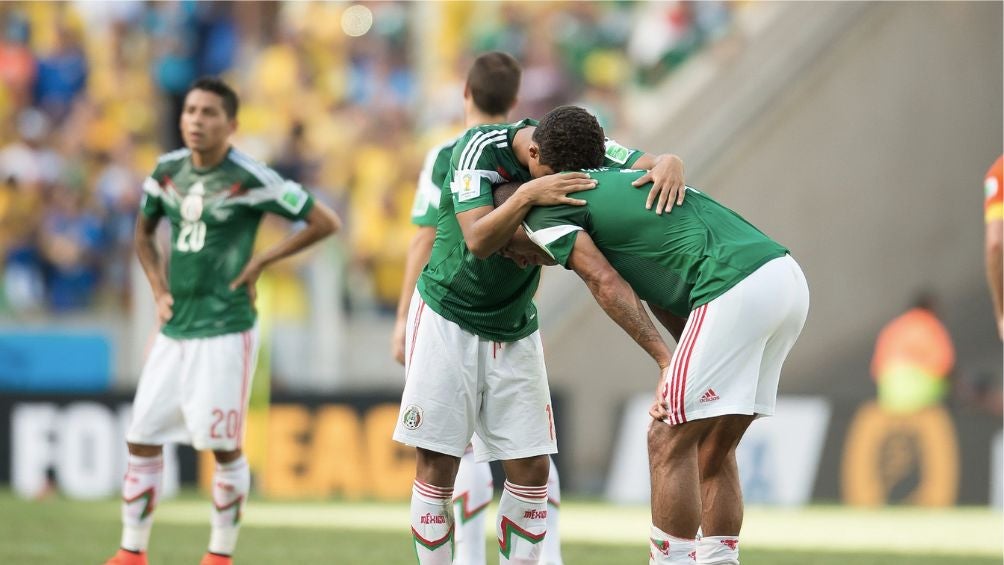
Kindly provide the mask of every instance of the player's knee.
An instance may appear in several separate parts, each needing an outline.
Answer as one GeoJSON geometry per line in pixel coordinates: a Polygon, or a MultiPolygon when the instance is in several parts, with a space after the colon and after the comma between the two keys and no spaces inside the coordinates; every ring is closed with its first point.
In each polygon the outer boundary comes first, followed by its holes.
{"type": "Polygon", "coordinates": [[[550,468],[550,458],[546,455],[540,455],[526,458],[504,461],[503,466],[508,481],[515,484],[526,486],[542,486],[547,484],[550,468]]]}
{"type": "Polygon", "coordinates": [[[459,458],[449,455],[428,450],[421,448],[417,448],[417,478],[422,481],[431,484],[444,487],[453,485],[459,466],[459,458]]]}
{"type": "Polygon", "coordinates": [[[699,465],[702,475],[709,476],[717,474],[731,457],[734,457],[734,448],[730,446],[710,441],[706,441],[699,447],[699,465]]]}
{"type": "Polygon", "coordinates": [[[127,443],[128,451],[131,455],[139,457],[152,457],[159,456],[162,452],[162,446],[158,445],[137,444],[133,443],[127,443]]]}

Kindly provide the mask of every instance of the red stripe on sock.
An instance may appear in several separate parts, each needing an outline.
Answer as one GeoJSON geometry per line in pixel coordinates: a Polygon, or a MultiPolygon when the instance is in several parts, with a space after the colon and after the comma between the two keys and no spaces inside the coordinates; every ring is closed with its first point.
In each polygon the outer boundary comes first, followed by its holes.
{"type": "Polygon", "coordinates": [[[414,483],[414,487],[415,491],[422,495],[430,498],[452,500],[453,489],[429,485],[416,480],[414,483]]]}

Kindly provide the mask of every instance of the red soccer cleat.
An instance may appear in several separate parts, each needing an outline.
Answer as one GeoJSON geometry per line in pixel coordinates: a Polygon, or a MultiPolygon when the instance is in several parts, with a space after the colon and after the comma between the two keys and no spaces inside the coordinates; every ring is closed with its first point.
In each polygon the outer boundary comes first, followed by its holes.
{"type": "Polygon", "coordinates": [[[208,552],[203,557],[199,565],[233,565],[232,557],[208,552]]]}
{"type": "Polygon", "coordinates": [[[107,565],[148,565],[146,552],[134,552],[123,549],[119,549],[115,555],[104,564],[107,565]]]}

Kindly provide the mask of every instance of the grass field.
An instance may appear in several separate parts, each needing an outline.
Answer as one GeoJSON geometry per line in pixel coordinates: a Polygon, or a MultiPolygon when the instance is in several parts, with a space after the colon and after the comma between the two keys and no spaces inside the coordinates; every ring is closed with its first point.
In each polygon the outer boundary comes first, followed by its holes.
{"type": "MultiPolygon", "coordinates": [[[[798,510],[749,508],[743,535],[743,565],[1001,565],[1003,522],[1001,513],[985,509],[922,510],[902,508],[864,511],[833,507],[815,507],[798,510]]],[[[291,503],[252,501],[246,512],[236,561],[243,565],[277,565],[319,563],[338,565],[393,565],[415,563],[407,528],[407,504],[327,502],[291,503]]],[[[119,533],[119,508],[116,500],[89,502],[60,500],[24,501],[0,490],[0,565],[52,564],[96,565],[116,550],[119,533]]],[[[566,565],[647,564],[648,508],[613,506],[598,503],[569,501],[562,506],[563,553],[566,565]]],[[[158,509],[150,551],[152,565],[197,564],[208,538],[208,502],[188,493],[181,498],[164,502],[158,509]]],[[[489,541],[489,557],[497,553],[489,541]]]]}

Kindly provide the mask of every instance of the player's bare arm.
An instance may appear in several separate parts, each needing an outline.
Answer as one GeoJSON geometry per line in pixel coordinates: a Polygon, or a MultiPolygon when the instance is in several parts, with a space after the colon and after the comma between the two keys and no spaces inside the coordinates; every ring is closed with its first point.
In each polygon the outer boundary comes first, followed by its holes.
{"type": "Polygon", "coordinates": [[[586,201],[570,198],[569,194],[595,188],[596,182],[584,173],[575,172],[546,175],[532,180],[522,185],[516,193],[499,207],[484,206],[458,213],[456,217],[463,233],[467,247],[477,258],[484,259],[501,249],[510,239],[520,223],[532,207],[559,204],[584,205],[586,201]]]}
{"type": "Polygon", "coordinates": [[[1004,220],[995,220],[986,224],[985,245],[987,281],[990,288],[999,335],[1004,340],[1004,257],[1002,249],[1002,240],[1004,240],[1004,220]]]}
{"type": "Polygon", "coordinates": [[[253,305],[256,298],[256,291],[255,284],[261,273],[267,266],[286,257],[297,253],[318,241],[338,231],[341,226],[341,220],[334,211],[319,201],[316,201],[305,219],[306,227],[291,234],[277,244],[250,259],[248,263],[239,275],[230,285],[230,290],[234,290],[245,284],[253,305]]]}
{"type": "Polygon", "coordinates": [[[668,367],[672,357],[668,347],[663,340],[644,307],[643,303],[631,287],[610,264],[588,234],[580,230],[576,236],[576,240],[568,261],[568,267],[578,274],[590,290],[596,300],[608,315],[612,319],[655,360],[661,369],[668,367]]]}
{"type": "Polygon", "coordinates": [[[165,275],[165,268],[156,242],[155,233],[160,220],[159,216],[151,218],[141,213],[137,215],[134,239],[135,248],[138,258],[151,287],[155,300],[158,318],[162,325],[172,318],[173,298],[169,291],[165,275]]]}
{"type": "Polygon", "coordinates": [[[664,386],[672,355],[653,323],[640,299],[630,286],[610,264],[586,232],[579,232],[568,260],[568,267],[577,273],[587,285],[597,302],[608,315],[612,319],[656,361],[660,369],[660,379],[656,389],[656,399],[649,411],[650,415],[655,419],[661,420],[669,416],[667,408],[660,400],[660,392],[664,386]]]}
{"type": "Polygon", "coordinates": [[[685,198],[684,162],[676,155],[672,154],[653,155],[646,153],[635,162],[633,168],[649,170],[632,184],[636,187],[641,187],[649,182],[653,183],[646,201],[646,208],[650,209],[655,205],[656,214],[669,213],[675,205],[681,205],[685,198]]]}
{"type": "Polygon", "coordinates": [[[673,337],[675,341],[679,344],[682,333],[689,318],[686,318],[677,316],[666,310],[651,303],[647,303],[652,313],[669,332],[673,337]]]}
{"type": "Polygon", "coordinates": [[[420,226],[411,241],[407,254],[402,289],[397,307],[396,320],[392,336],[391,348],[394,359],[400,364],[404,364],[406,321],[410,303],[417,281],[422,269],[429,261],[436,234],[436,226],[420,226]]]}

